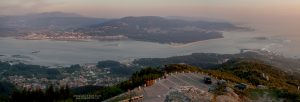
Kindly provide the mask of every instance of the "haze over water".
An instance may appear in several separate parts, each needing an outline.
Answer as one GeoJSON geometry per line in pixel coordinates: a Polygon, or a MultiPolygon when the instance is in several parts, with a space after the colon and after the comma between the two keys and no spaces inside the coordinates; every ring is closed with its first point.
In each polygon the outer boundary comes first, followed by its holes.
{"type": "Polygon", "coordinates": [[[95,63],[102,60],[115,60],[122,61],[135,58],[158,58],[175,56],[186,55],[194,53],[217,53],[228,54],[239,53],[239,49],[245,48],[254,49],[262,49],[275,52],[279,54],[282,54],[288,57],[300,56],[300,52],[296,52],[300,49],[294,46],[298,44],[279,36],[268,36],[263,33],[255,32],[226,32],[224,34],[225,38],[202,41],[195,43],[187,45],[179,46],[175,46],[167,44],[164,44],[145,42],[128,40],[124,41],[91,41],[83,42],[61,41],[37,40],[19,40],[12,38],[0,38],[0,45],[2,49],[0,51],[0,55],[6,55],[4,56],[0,56],[1,60],[21,60],[21,62],[50,66],[57,65],[85,64],[86,63],[95,63]],[[254,37],[267,37],[267,40],[259,40],[254,37]],[[15,55],[21,55],[21,57],[11,57],[15,55]],[[38,53],[32,53],[32,51],[41,51],[38,53]]]}

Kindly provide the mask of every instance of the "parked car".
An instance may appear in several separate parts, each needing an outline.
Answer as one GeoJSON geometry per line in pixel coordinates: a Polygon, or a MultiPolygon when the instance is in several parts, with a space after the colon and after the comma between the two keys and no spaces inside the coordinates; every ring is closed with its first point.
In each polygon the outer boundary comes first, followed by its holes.
{"type": "Polygon", "coordinates": [[[247,84],[243,83],[239,83],[241,84],[236,84],[234,87],[240,90],[243,90],[247,88],[247,84]]]}
{"type": "Polygon", "coordinates": [[[212,84],[212,81],[210,77],[204,77],[204,83],[208,84],[212,84]]]}

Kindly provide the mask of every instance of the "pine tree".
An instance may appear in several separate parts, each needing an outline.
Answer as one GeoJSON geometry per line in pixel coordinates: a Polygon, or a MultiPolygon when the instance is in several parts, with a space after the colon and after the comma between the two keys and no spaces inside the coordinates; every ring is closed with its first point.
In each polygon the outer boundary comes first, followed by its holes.
{"type": "Polygon", "coordinates": [[[47,99],[47,101],[52,102],[53,102],[55,97],[54,96],[54,89],[53,85],[50,85],[46,90],[45,95],[47,99]]]}

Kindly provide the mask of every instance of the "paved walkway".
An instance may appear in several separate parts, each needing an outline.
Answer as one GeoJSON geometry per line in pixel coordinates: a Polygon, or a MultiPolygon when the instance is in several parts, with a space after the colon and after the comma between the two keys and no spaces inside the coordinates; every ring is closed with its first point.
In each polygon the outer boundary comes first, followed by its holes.
{"type": "MultiPolygon", "coordinates": [[[[205,76],[197,73],[180,73],[176,74],[168,75],[166,79],[157,80],[155,84],[151,86],[143,88],[143,90],[141,94],[143,94],[144,98],[141,100],[139,101],[146,102],[163,102],[168,94],[170,90],[175,89],[173,88],[178,88],[182,86],[193,86],[202,90],[207,91],[208,91],[209,85],[203,83],[203,77],[205,76]]],[[[216,80],[213,80],[213,82],[216,82],[216,80]]]]}

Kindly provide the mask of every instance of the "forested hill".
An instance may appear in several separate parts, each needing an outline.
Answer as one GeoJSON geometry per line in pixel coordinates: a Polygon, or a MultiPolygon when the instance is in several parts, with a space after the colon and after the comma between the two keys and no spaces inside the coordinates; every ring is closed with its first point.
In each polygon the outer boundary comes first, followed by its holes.
{"type": "Polygon", "coordinates": [[[118,19],[111,20],[88,28],[81,28],[74,31],[83,32],[88,35],[97,36],[105,36],[122,35],[134,40],[146,41],[162,43],[188,43],[198,41],[211,39],[222,38],[222,31],[226,31],[241,30],[245,31],[249,29],[249,28],[238,27],[233,24],[226,22],[220,22],[198,21],[187,21],[181,20],[167,19],[162,17],[150,16],[143,16],[139,17],[126,17],[118,19]]]}
{"type": "Polygon", "coordinates": [[[264,62],[258,60],[238,59],[234,59],[236,60],[231,60],[227,62],[216,68],[211,69],[208,71],[216,71],[215,75],[217,75],[222,78],[226,78],[227,77],[220,75],[222,74],[218,74],[218,72],[223,73],[228,73],[236,76],[247,81],[253,85],[265,85],[271,87],[283,89],[285,89],[291,92],[297,92],[297,86],[300,86],[300,78],[299,76],[290,74],[283,71],[278,68],[274,67],[270,65],[264,64],[264,62]]]}
{"type": "Polygon", "coordinates": [[[92,36],[93,38],[97,38],[107,36],[122,36],[127,39],[127,38],[140,41],[144,41],[162,43],[189,43],[199,41],[212,39],[223,38],[222,31],[252,31],[252,29],[244,27],[237,26],[233,24],[228,22],[203,21],[188,21],[184,20],[170,19],[162,17],[154,16],[146,16],[134,17],[130,16],[117,19],[109,19],[86,17],[76,14],[71,13],[55,12],[48,12],[44,13],[30,14],[25,15],[13,16],[0,16],[0,36],[24,36],[33,34],[53,36],[63,35],[72,33],[73,34],[79,34],[82,36],[92,36]]]}
{"type": "Polygon", "coordinates": [[[247,52],[235,54],[226,54],[206,53],[194,53],[190,55],[178,56],[171,57],[165,58],[145,58],[137,59],[132,63],[142,66],[150,66],[154,67],[161,66],[168,64],[172,64],[181,63],[189,64],[195,66],[201,67],[205,69],[214,68],[218,66],[223,63],[227,62],[228,60],[235,59],[249,59],[260,60],[264,63],[268,65],[272,65],[280,70],[297,75],[300,75],[300,70],[298,69],[300,65],[300,60],[298,59],[288,58],[281,56],[272,54],[265,52],[253,52],[249,51],[251,52],[247,52]]]}

